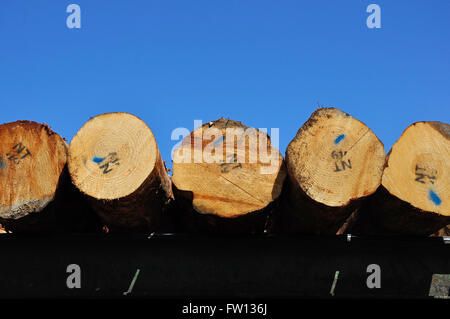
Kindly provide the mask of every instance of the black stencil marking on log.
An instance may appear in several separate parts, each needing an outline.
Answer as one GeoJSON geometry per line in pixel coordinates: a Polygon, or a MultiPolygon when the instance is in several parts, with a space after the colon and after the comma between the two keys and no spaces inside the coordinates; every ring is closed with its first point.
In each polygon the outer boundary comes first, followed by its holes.
{"type": "Polygon", "coordinates": [[[343,159],[344,157],[347,153],[347,151],[345,151],[343,152],[342,150],[336,151],[336,150],[331,153],[331,157],[336,160],[335,163],[335,168],[334,172],[337,172],[345,170],[347,166],[349,169],[352,169],[351,161],[349,158],[346,163],[343,159]]]}
{"type": "Polygon", "coordinates": [[[348,166],[349,169],[352,169],[351,162],[350,158],[349,160],[348,158],[348,163],[344,162],[346,161],[341,161],[343,169],[344,171],[346,166],[348,166]]]}
{"type": "Polygon", "coordinates": [[[14,146],[13,145],[13,150],[14,148],[17,152],[17,154],[20,154],[25,148],[20,141],[19,143],[14,146]]]}
{"type": "Polygon", "coordinates": [[[331,157],[334,159],[342,159],[347,153],[347,151],[345,151],[343,152],[342,150],[336,151],[336,150],[331,153],[331,157]]]}
{"type": "Polygon", "coordinates": [[[342,170],[340,168],[339,170],[338,162],[335,162],[335,168],[334,172],[338,172],[342,170]]]}
{"type": "Polygon", "coordinates": [[[8,160],[11,160],[14,161],[17,165],[18,161],[17,155],[9,153],[6,154],[8,160]]]}
{"type": "Polygon", "coordinates": [[[16,164],[19,164],[21,160],[27,157],[28,156],[32,156],[32,155],[28,148],[21,143],[23,142],[20,142],[18,143],[12,147],[12,150],[14,150],[14,152],[6,154],[7,158],[7,159],[12,161],[16,164]],[[22,154],[23,152],[24,150],[25,152],[25,154],[20,157],[18,155],[22,154]]]}
{"type": "Polygon", "coordinates": [[[116,152],[112,152],[111,154],[110,152],[102,162],[98,163],[100,169],[103,169],[103,174],[107,174],[113,170],[114,169],[109,166],[114,164],[114,165],[118,166],[120,165],[119,158],[117,158],[117,154],[116,152]]]}
{"type": "Polygon", "coordinates": [[[28,156],[31,156],[31,152],[27,149],[26,150],[26,154],[21,157],[20,159],[23,159],[28,156]]]}
{"type": "Polygon", "coordinates": [[[416,176],[415,181],[425,184],[426,184],[426,181],[423,179],[428,179],[428,181],[432,184],[434,184],[435,178],[436,180],[437,171],[433,169],[422,168],[420,167],[416,164],[415,171],[416,176]]]}

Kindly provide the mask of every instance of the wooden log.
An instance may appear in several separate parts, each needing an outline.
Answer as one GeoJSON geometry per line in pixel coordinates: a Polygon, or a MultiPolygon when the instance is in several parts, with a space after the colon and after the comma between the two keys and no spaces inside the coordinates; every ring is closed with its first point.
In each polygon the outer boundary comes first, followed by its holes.
{"type": "Polygon", "coordinates": [[[170,180],[163,162],[154,136],[150,128],[140,119],[133,115],[126,113],[110,113],[97,116],[86,122],[73,139],[70,145],[68,166],[73,183],[88,199],[94,209],[110,228],[127,229],[158,230],[161,224],[165,210],[165,206],[173,197],[170,180]]]}
{"type": "Polygon", "coordinates": [[[287,147],[285,159],[288,173],[287,184],[284,192],[280,227],[280,231],[291,233],[324,234],[341,234],[347,232],[357,218],[358,212],[362,199],[374,193],[380,184],[385,160],[384,146],[376,136],[365,124],[345,113],[335,108],[322,108],[315,111],[287,147]]]}
{"type": "Polygon", "coordinates": [[[439,122],[417,122],[407,128],[393,146],[387,155],[386,164],[382,179],[382,186],[367,206],[368,214],[356,227],[359,233],[395,235],[432,235],[450,223],[450,125],[439,122]]]}
{"type": "Polygon", "coordinates": [[[286,175],[282,156],[278,150],[273,146],[266,132],[245,126],[241,122],[220,118],[219,120],[207,123],[197,128],[189,135],[184,138],[181,144],[173,153],[173,181],[175,196],[182,212],[181,219],[186,229],[199,232],[230,233],[263,233],[269,230],[271,217],[278,198],[286,175]]]}
{"type": "MultiPolygon", "coordinates": [[[[20,228],[24,225],[29,226],[49,217],[46,208],[55,201],[57,191],[59,187],[63,171],[67,161],[67,145],[63,139],[46,125],[28,121],[18,121],[0,125],[0,222],[8,229],[20,228]]],[[[43,225],[34,225],[38,228],[43,225]]]]}
{"type": "Polygon", "coordinates": [[[65,141],[47,126],[27,121],[20,121],[0,126],[0,190],[0,216],[0,220],[6,230],[18,234],[22,234],[58,232],[66,233],[83,232],[98,232],[101,228],[100,222],[86,204],[71,183],[67,168],[68,147],[65,141]]]}

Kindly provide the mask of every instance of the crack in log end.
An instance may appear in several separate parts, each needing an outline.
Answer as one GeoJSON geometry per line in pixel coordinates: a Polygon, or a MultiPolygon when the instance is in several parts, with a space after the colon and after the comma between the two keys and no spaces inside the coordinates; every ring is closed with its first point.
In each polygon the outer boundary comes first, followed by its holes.
{"type": "Polygon", "coordinates": [[[348,150],[348,151],[352,150],[352,149],[357,143],[361,141],[363,137],[364,137],[371,131],[370,128],[367,128],[367,129],[364,134],[361,135],[356,142],[352,145],[351,146],[348,150]]]}
{"type": "Polygon", "coordinates": [[[234,183],[230,180],[226,178],[222,175],[219,176],[221,177],[236,187],[240,190],[242,191],[251,197],[262,203],[263,203],[263,201],[259,199],[247,191],[246,190],[235,183],[234,183]]]}

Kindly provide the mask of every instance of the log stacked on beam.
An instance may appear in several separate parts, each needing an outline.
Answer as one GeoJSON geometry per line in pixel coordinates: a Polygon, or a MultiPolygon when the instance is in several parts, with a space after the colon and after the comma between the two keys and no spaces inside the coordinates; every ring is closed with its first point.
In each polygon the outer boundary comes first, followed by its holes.
{"type": "Polygon", "coordinates": [[[335,108],[322,108],[315,111],[308,120],[299,130],[294,138],[287,147],[285,159],[288,173],[287,183],[283,197],[283,208],[281,216],[280,231],[292,233],[324,234],[328,235],[341,234],[347,231],[357,217],[362,199],[374,193],[380,184],[384,165],[385,154],[383,145],[373,132],[363,123],[349,115],[335,108]]]}
{"type": "Polygon", "coordinates": [[[367,211],[366,218],[360,220],[355,228],[356,232],[362,234],[421,235],[444,234],[446,227],[450,222],[450,125],[439,122],[418,122],[409,126],[393,146],[386,157],[386,167],[383,174],[382,185],[375,195],[365,204],[367,211]]]}
{"type": "Polygon", "coordinates": [[[164,212],[164,208],[173,197],[171,187],[170,180],[163,162],[154,136],[150,128],[140,119],[133,115],[126,113],[109,113],[97,116],[86,122],[73,139],[70,145],[68,167],[73,183],[88,199],[94,209],[109,227],[114,229],[157,230],[162,225],[164,212]]]}
{"type": "Polygon", "coordinates": [[[180,206],[181,216],[186,229],[201,232],[250,233],[263,233],[269,231],[272,215],[286,175],[282,156],[278,150],[272,145],[267,133],[247,126],[237,121],[222,118],[215,121],[207,123],[191,132],[174,152],[173,157],[173,182],[176,198],[180,206]]]}
{"type": "Polygon", "coordinates": [[[336,108],[323,108],[315,111],[287,147],[285,161],[266,133],[229,119],[221,119],[202,125],[186,136],[173,153],[173,175],[171,183],[152,131],[142,120],[128,113],[108,113],[92,118],[79,130],[68,148],[64,140],[47,126],[28,121],[0,124],[0,232],[22,233],[59,231],[64,232],[98,232],[104,224],[110,230],[211,233],[289,233],[331,235],[349,233],[360,235],[393,235],[449,236],[450,222],[449,176],[450,156],[450,129],[448,124],[437,122],[419,122],[408,127],[385,157],[383,144],[365,124],[336,108]]]}

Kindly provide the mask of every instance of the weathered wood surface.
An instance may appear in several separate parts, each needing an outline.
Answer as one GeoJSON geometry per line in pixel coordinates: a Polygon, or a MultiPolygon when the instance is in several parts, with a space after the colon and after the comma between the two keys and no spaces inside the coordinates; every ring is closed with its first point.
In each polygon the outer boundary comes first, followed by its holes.
{"type": "Polygon", "coordinates": [[[450,125],[439,122],[417,122],[407,128],[393,146],[388,154],[382,180],[382,186],[366,206],[368,212],[363,220],[358,223],[357,232],[365,234],[369,233],[399,235],[432,235],[450,223],[450,125]]]}
{"type": "Polygon", "coordinates": [[[160,226],[164,217],[165,207],[173,197],[170,180],[163,162],[154,136],[150,128],[141,120],[135,116],[127,113],[110,113],[97,116],[86,122],[73,139],[69,149],[69,171],[73,182],[80,191],[86,195],[95,211],[99,214],[107,225],[113,228],[155,230],[160,226]]]}
{"type": "Polygon", "coordinates": [[[5,226],[24,223],[32,219],[34,220],[44,218],[44,209],[55,200],[56,193],[61,180],[62,173],[67,161],[67,145],[63,139],[46,125],[28,121],[17,121],[0,125],[0,219],[5,226]]]}
{"type": "Polygon", "coordinates": [[[384,146],[376,136],[365,124],[345,113],[335,108],[322,108],[315,111],[308,120],[298,131],[296,136],[287,147],[285,159],[288,173],[287,181],[283,194],[281,219],[279,228],[281,232],[287,232],[317,234],[340,234],[346,232],[352,225],[357,217],[362,199],[374,193],[380,184],[385,160],[384,146]]]}
{"type": "Polygon", "coordinates": [[[261,233],[270,229],[270,220],[286,174],[282,156],[276,148],[272,146],[270,139],[265,132],[246,126],[240,122],[222,118],[218,120],[207,123],[191,132],[174,152],[173,157],[173,182],[176,198],[181,211],[186,210],[181,215],[185,228],[197,231],[205,231],[235,233],[261,233]]]}

